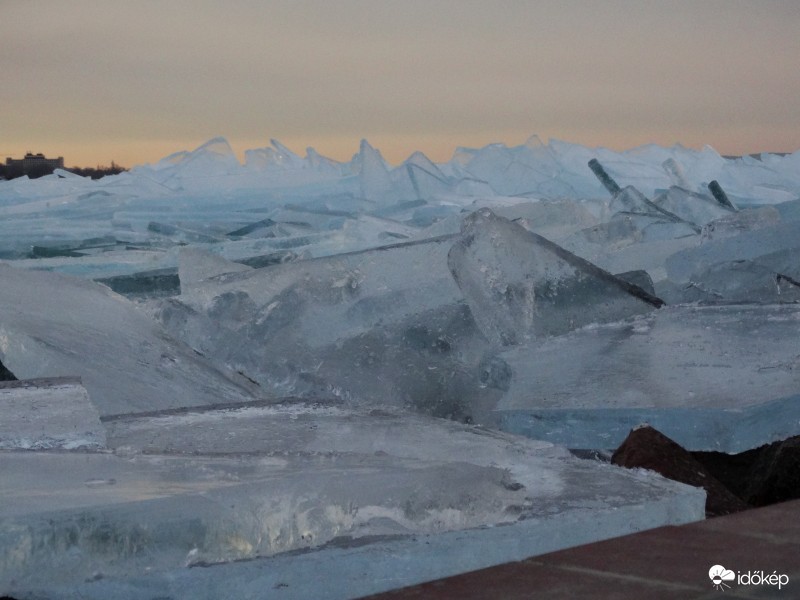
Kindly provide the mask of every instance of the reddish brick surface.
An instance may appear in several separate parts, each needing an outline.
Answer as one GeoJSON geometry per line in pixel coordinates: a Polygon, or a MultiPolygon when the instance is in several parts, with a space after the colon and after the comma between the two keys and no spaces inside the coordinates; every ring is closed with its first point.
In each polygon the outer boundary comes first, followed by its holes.
{"type": "Polygon", "coordinates": [[[800,598],[800,501],[794,501],[678,527],[665,527],[560,551],[518,562],[507,564],[370,597],[374,600],[423,599],[454,599],[465,600],[492,599],[506,600],[539,599],[547,600],[566,599],[687,599],[710,600],[717,598],[800,598]],[[734,582],[723,592],[714,589],[708,575],[709,567],[720,564],[736,572],[759,571],[789,575],[789,583],[779,591],[775,586],[744,586],[734,582]]]}

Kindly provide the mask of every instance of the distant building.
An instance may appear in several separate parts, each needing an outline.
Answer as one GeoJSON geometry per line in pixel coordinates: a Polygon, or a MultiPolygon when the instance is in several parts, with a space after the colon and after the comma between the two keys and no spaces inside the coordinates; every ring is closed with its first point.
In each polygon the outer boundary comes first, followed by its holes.
{"type": "Polygon", "coordinates": [[[52,173],[57,168],[64,168],[64,161],[63,157],[53,158],[46,158],[43,154],[39,153],[35,154],[29,152],[21,159],[6,158],[6,172],[10,177],[25,175],[32,177],[36,177],[52,173]]]}

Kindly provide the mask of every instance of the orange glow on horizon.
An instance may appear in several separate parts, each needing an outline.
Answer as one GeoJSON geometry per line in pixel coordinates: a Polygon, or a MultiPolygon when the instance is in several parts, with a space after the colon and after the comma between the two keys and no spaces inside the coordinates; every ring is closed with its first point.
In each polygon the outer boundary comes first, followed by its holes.
{"type": "Polygon", "coordinates": [[[241,160],[246,149],[268,146],[272,136],[302,156],[309,145],[334,160],[349,161],[363,136],[393,165],[419,150],[436,162],[447,162],[457,146],[480,147],[490,143],[521,144],[533,133],[586,146],[623,150],[650,143],[699,149],[707,144],[725,155],[762,152],[791,152],[800,148],[800,79],[796,58],[800,53],[800,10],[789,0],[761,3],[686,2],[680,4],[607,0],[601,10],[589,10],[579,0],[546,0],[505,3],[501,11],[491,3],[457,0],[386,2],[221,3],[210,0],[151,3],[103,3],[77,0],[67,3],[3,2],[0,63],[6,84],[0,87],[0,101],[4,114],[0,136],[0,155],[22,156],[27,150],[63,157],[68,166],[149,164],[177,151],[193,149],[215,136],[225,135],[241,160]]]}
{"type": "MultiPolygon", "coordinates": [[[[186,150],[191,151],[209,140],[198,138],[181,140],[127,141],[101,141],[77,143],[29,143],[24,149],[4,148],[5,156],[19,158],[27,151],[40,152],[49,157],[63,156],[67,167],[81,167],[108,166],[113,162],[127,168],[142,164],[153,163],[173,153],[186,150]]],[[[698,136],[680,139],[665,133],[659,136],[637,135],[607,135],[601,132],[591,134],[576,131],[550,136],[538,134],[545,144],[550,138],[591,147],[604,147],[616,151],[623,151],[651,143],[667,147],[679,144],[697,151],[707,144],[723,155],[739,155],[763,152],[792,153],[800,148],[789,135],[784,139],[778,131],[772,139],[766,139],[757,132],[733,131],[729,134],[715,136],[716,142],[698,136]]],[[[420,151],[437,163],[448,162],[458,147],[479,148],[492,143],[503,143],[510,146],[523,144],[533,133],[500,132],[496,134],[432,135],[385,135],[365,136],[371,145],[379,150],[389,164],[398,165],[416,151],[420,151]]],[[[308,137],[286,137],[276,138],[298,155],[305,156],[307,147],[312,146],[322,155],[341,162],[348,162],[358,151],[361,137],[323,137],[316,141],[308,137]]],[[[270,140],[227,138],[240,162],[244,162],[244,151],[269,146],[270,140]]]]}

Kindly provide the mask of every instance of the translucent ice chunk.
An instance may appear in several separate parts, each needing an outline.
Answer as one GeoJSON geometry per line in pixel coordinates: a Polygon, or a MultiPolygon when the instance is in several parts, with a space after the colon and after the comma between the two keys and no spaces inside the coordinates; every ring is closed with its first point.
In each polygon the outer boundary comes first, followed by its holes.
{"type": "Polygon", "coordinates": [[[390,204],[398,200],[393,191],[393,185],[388,168],[380,153],[366,141],[362,139],[358,156],[359,172],[359,179],[363,198],[381,205],[390,204]]]}
{"type": "MultiPolygon", "coordinates": [[[[447,267],[447,254],[454,240],[450,235],[422,242],[405,243],[359,252],[276,265],[248,272],[228,273],[204,279],[178,299],[163,304],[159,317],[168,329],[202,353],[247,376],[279,395],[331,395],[375,403],[411,405],[440,416],[474,417],[476,403],[495,401],[498,393],[481,382],[478,366],[487,347],[447,267]]],[[[186,256],[203,260],[198,254],[186,256]]]]}
{"type": "Polygon", "coordinates": [[[99,284],[52,273],[20,270],[0,264],[0,359],[20,379],[62,376],[79,376],[101,415],[153,410],[165,408],[242,401],[252,398],[253,386],[241,377],[221,371],[180,343],[168,337],[163,329],[137,309],[135,305],[99,284]]]}
{"type": "Polygon", "coordinates": [[[735,236],[745,232],[774,226],[781,222],[782,218],[781,213],[773,206],[764,206],[757,208],[747,209],[721,217],[705,225],[702,230],[702,237],[704,241],[735,236]]]}
{"type": "Polygon", "coordinates": [[[690,184],[686,180],[684,172],[682,167],[674,158],[670,157],[661,164],[668,174],[673,185],[686,189],[688,189],[690,184]]]}
{"type": "Polygon", "coordinates": [[[626,215],[645,216],[657,219],[658,221],[675,223],[683,226],[692,228],[696,233],[700,233],[700,228],[689,222],[665,208],[649,200],[638,190],[631,186],[627,186],[615,194],[609,204],[609,211],[612,216],[617,215],[626,215]]]}
{"type": "Polygon", "coordinates": [[[585,205],[577,201],[565,200],[556,200],[554,201],[526,202],[519,203],[506,207],[497,207],[492,209],[497,215],[519,223],[526,229],[534,232],[548,239],[556,241],[580,230],[598,224],[598,219],[588,209],[585,205]]]}
{"type": "Polygon", "coordinates": [[[304,167],[305,163],[304,159],[292,151],[286,146],[274,138],[269,141],[275,150],[276,155],[276,159],[280,165],[287,169],[300,169],[304,167]]]}
{"type": "Polygon", "coordinates": [[[413,189],[416,198],[421,199],[429,199],[439,194],[449,191],[451,186],[449,180],[433,162],[420,152],[416,152],[400,166],[400,170],[404,169],[413,189]]]}
{"type": "Polygon", "coordinates": [[[509,148],[502,144],[491,144],[475,151],[459,150],[453,161],[464,161],[463,170],[464,177],[475,178],[487,182],[495,193],[506,195],[533,195],[557,198],[566,195],[573,196],[575,192],[569,181],[562,178],[562,168],[553,152],[539,142],[537,138],[531,138],[525,145],[509,148]]]}
{"type": "Polygon", "coordinates": [[[653,200],[654,204],[678,216],[685,221],[702,226],[714,220],[728,216],[733,212],[733,208],[724,206],[712,198],[691,192],[685,189],[673,186],[660,194],[653,200]]]}
{"type": "Polygon", "coordinates": [[[189,294],[201,285],[202,281],[210,277],[228,273],[245,272],[253,269],[249,266],[229,261],[221,257],[198,248],[184,248],[179,255],[179,274],[181,293],[189,294]]]}
{"type": "Polygon", "coordinates": [[[795,304],[767,306],[667,307],[631,322],[588,328],[532,345],[510,349],[501,355],[513,372],[511,386],[499,405],[506,430],[575,447],[608,449],[618,446],[633,426],[646,421],[688,449],[737,452],[800,433],[800,406],[797,395],[800,360],[797,338],[800,328],[800,310],[795,304]]]}
{"type": "Polygon", "coordinates": [[[312,170],[325,174],[333,176],[341,176],[349,174],[345,166],[341,163],[327,157],[323,156],[312,147],[308,147],[306,151],[306,165],[312,170]]]}
{"type": "Polygon", "coordinates": [[[473,316],[487,339],[498,345],[510,345],[522,343],[532,337],[559,334],[591,323],[613,321],[648,311],[662,304],[660,300],[516,224],[497,216],[490,209],[481,209],[465,219],[460,237],[448,254],[448,265],[468,303],[473,316]]]}
{"type": "MultiPolygon", "coordinates": [[[[800,301],[800,283],[792,277],[776,271],[762,264],[756,258],[755,262],[747,260],[717,263],[700,272],[692,275],[688,286],[684,288],[684,302],[702,301],[713,302],[754,302],[771,303],[800,301]]],[[[792,249],[791,255],[795,264],[800,248],[792,249]]]]}
{"type": "MultiPolygon", "coordinates": [[[[740,260],[751,260],[761,256],[795,247],[800,236],[800,222],[790,222],[752,230],[722,239],[708,239],[700,246],[683,250],[670,257],[666,262],[666,268],[670,279],[676,282],[689,282],[693,273],[698,273],[714,264],[740,260]]],[[[738,218],[735,222],[741,222],[738,218]]]]}
{"type": "Polygon", "coordinates": [[[208,141],[193,151],[179,157],[176,154],[174,159],[165,159],[172,165],[178,168],[183,175],[195,174],[204,176],[235,173],[240,170],[241,166],[227,140],[221,136],[208,141]]]}

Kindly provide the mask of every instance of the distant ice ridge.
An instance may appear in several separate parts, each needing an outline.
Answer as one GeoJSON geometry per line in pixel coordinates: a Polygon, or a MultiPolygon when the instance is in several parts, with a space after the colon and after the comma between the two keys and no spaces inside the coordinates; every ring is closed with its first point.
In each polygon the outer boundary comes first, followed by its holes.
{"type": "MultiPolygon", "coordinates": [[[[222,254],[228,255],[227,246],[241,241],[235,232],[270,218],[275,222],[258,236],[268,234],[274,243],[321,255],[315,246],[350,222],[371,215],[385,220],[368,224],[374,233],[347,250],[363,249],[381,241],[375,235],[424,236],[424,229],[481,205],[527,201],[573,201],[601,216],[608,201],[607,192],[587,167],[588,160],[597,159],[622,188],[631,186],[652,204],[700,227],[722,214],[709,199],[708,183],[716,180],[738,207],[772,205],[800,198],[800,154],[726,160],[708,147],[698,152],[677,146],[670,148],[647,146],[620,153],[556,141],[544,144],[535,136],[517,148],[495,143],[480,149],[459,148],[449,162],[436,164],[417,151],[398,167],[390,166],[366,140],[351,161],[342,163],[324,157],[309,147],[304,158],[274,139],[268,147],[245,151],[246,164],[240,164],[226,140],[218,137],[190,152],[178,152],[154,164],[134,167],[132,171],[94,181],[61,173],[34,180],[18,179],[0,183],[0,258],[71,256],[77,264],[81,257],[117,250],[164,251],[178,244],[218,244],[222,254]],[[296,218],[274,217],[274,210],[300,210],[296,218]],[[328,215],[326,224],[311,221],[309,214],[328,215]],[[395,231],[399,222],[414,231],[395,231]]],[[[158,265],[175,267],[175,257],[166,257],[158,265]]],[[[247,250],[250,256],[266,252],[266,246],[247,250]]],[[[67,269],[67,265],[51,265],[46,268],[67,269]]]]}

